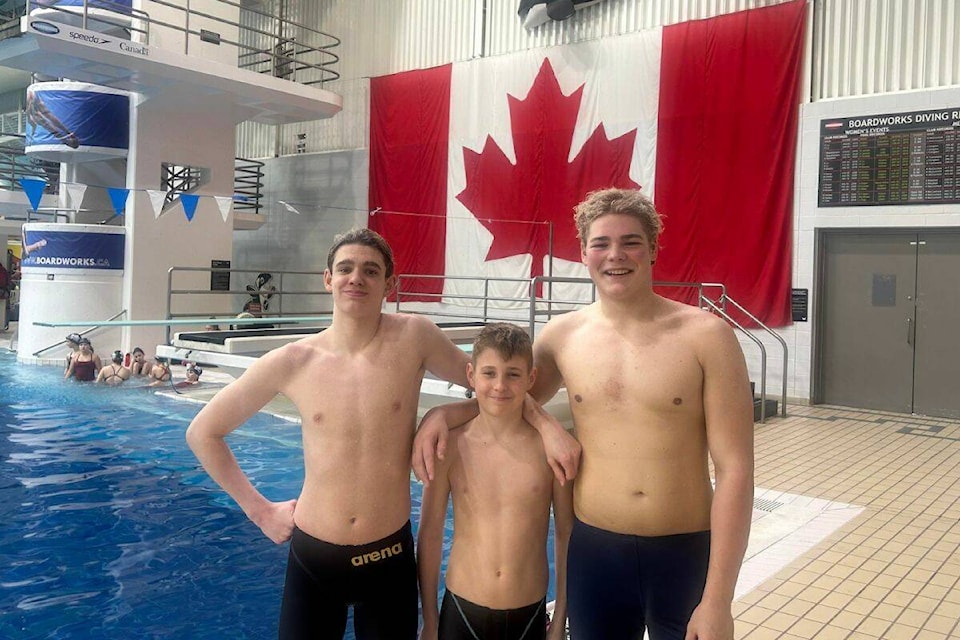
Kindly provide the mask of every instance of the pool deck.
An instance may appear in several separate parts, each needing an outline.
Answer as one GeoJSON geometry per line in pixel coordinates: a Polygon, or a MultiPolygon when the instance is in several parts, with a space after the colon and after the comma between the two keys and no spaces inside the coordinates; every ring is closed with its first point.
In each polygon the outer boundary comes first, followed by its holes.
{"type": "MultiPolygon", "coordinates": [[[[733,607],[737,640],[826,640],[833,639],[936,640],[960,637],[960,421],[832,406],[792,405],[786,418],[774,418],[755,426],[756,492],[751,536],[733,607]]],[[[211,368],[203,373],[204,384],[176,397],[204,403],[229,380],[211,368]]],[[[282,397],[270,404],[269,412],[289,418],[297,413],[282,397]]],[[[9,345],[10,333],[0,333],[0,349],[9,345]]],[[[176,380],[182,379],[183,367],[173,369],[176,380]]]]}

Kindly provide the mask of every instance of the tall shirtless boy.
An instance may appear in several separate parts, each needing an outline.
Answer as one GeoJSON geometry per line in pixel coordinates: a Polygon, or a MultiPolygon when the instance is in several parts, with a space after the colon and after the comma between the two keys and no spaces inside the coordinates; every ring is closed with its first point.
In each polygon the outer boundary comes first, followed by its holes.
{"type": "Polygon", "coordinates": [[[481,640],[501,637],[505,640],[559,640],[565,637],[566,609],[565,584],[566,550],[573,518],[571,484],[561,487],[548,465],[539,436],[522,417],[525,397],[535,378],[531,340],[524,330],[512,324],[492,324],[484,328],[475,340],[467,374],[479,404],[479,415],[451,434],[446,458],[439,464],[434,481],[425,487],[418,536],[418,558],[424,626],[420,640],[481,640]],[[549,637],[546,632],[546,594],[549,576],[546,549],[551,503],[554,509],[557,598],[549,637]],[[440,611],[437,607],[437,590],[448,498],[452,492],[455,525],[453,543],[446,573],[446,590],[440,611]]]}
{"type": "Polygon", "coordinates": [[[381,313],[382,302],[395,283],[392,252],[382,237],[364,228],[337,237],[328,254],[324,282],[334,301],[332,325],[324,331],[269,352],[223,390],[197,415],[187,432],[187,440],[206,470],[270,539],[279,544],[291,539],[280,621],[280,638],[343,637],[348,605],[353,605],[357,638],[415,638],[417,627],[417,589],[410,516],[409,462],[421,381],[426,370],[447,381],[465,385],[467,356],[450,341],[435,324],[420,316],[381,313]],[[305,477],[299,499],[272,503],[259,493],[239,467],[224,438],[279,394],[296,404],[302,419],[305,477]]]}
{"type": "MultiPolygon", "coordinates": [[[[729,640],[733,638],[732,600],[749,533],[753,492],[753,421],[749,383],[742,351],[729,325],[708,312],[661,297],[654,292],[652,274],[661,222],[651,202],[637,191],[612,189],[592,193],[577,209],[575,216],[584,262],[597,289],[598,300],[590,306],[552,319],[534,342],[534,361],[539,373],[531,394],[543,403],[566,384],[576,433],[584,451],[574,490],[575,521],[568,551],[568,607],[572,639],[640,638],[646,627],[651,639],[729,640]],[[707,456],[714,462],[716,489],[711,484],[707,456]]],[[[436,421],[421,428],[414,458],[419,474],[429,473],[422,461],[433,462],[432,443],[443,430],[436,421]]]]}

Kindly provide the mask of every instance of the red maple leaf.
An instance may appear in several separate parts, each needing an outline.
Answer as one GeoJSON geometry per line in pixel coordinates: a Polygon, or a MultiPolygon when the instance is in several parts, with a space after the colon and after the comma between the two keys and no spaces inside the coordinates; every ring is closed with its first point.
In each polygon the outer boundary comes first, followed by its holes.
{"type": "Polygon", "coordinates": [[[581,254],[573,218],[573,209],[590,191],[609,187],[640,188],[629,176],[636,128],[613,140],[608,140],[602,123],[595,129],[572,162],[568,161],[582,96],[583,84],[568,96],[563,95],[549,60],[545,58],[526,98],[522,100],[508,94],[512,134],[517,163],[513,165],[488,134],[481,154],[464,147],[463,152],[467,186],[456,198],[494,235],[486,260],[525,254],[533,255],[531,278],[543,274],[544,257],[549,254],[550,229],[548,223],[553,223],[553,256],[579,263],[581,254]]]}

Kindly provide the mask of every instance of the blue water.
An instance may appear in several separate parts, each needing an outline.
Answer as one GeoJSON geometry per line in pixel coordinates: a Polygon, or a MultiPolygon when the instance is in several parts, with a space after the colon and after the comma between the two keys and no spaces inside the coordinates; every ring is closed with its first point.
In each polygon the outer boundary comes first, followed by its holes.
{"type": "MultiPolygon", "coordinates": [[[[0,353],[0,598],[0,638],[65,640],[275,638],[288,545],[273,545],[202,471],[185,443],[183,433],[201,405],[169,399],[142,388],[111,388],[65,381],[55,367],[18,366],[10,354],[0,353]]],[[[256,486],[271,500],[291,499],[299,493],[303,472],[299,425],[260,414],[232,435],[229,441],[241,465],[256,486]]],[[[414,529],[419,511],[421,484],[412,481],[414,529]]],[[[444,565],[452,528],[448,520],[444,565]]],[[[351,623],[346,638],[353,638],[351,623]]]]}

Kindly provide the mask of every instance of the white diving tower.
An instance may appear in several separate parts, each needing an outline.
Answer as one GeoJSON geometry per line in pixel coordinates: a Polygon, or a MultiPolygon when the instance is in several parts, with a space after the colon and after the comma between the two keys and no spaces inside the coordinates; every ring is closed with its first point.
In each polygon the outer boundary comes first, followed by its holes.
{"type": "MultiPolygon", "coordinates": [[[[60,211],[70,212],[70,221],[123,226],[121,292],[90,306],[97,311],[79,313],[66,284],[72,277],[82,291],[85,277],[95,282],[99,274],[39,269],[36,280],[61,284],[62,315],[42,320],[84,320],[95,326],[116,316],[132,322],[123,327],[104,327],[97,344],[126,351],[165,343],[164,329],[143,321],[165,317],[166,276],[171,267],[204,267],[232,260],[233,232],[252,214],[234,210],[239,199],[234,184],[237,124],[248,121],[274,125],[331,118],[342,109],[342,97],[322,87],[339,76],[334,67],[339,39],[315,28],[262,12],[256,3],[214,0],[29,0],[19,19],[0,26],[0,66],[32,72],[37,80],[28,93],[26,113],[28,132],[62,124],[48,118],[48,105],[38,104],[36,87],[48,80],[65,80],[130,92],[129,143],[122,157],[106,160],[87,154],[74,131],[66,127],[59,134],[63,144],[60,175],[60,211]],[[88,216],[118,207],[107,196],[109,189],[124,188],[130,193],[115,216],[91,220],[88,216]],[[83,184],[82,207],[63,193],[83,184]],[[198,176],[193,183],[168,181],[170,175],[198,176]],[[155,207],[157,190],[166,193],[162,211],[155,207]],[[187,214],[183,196],[188,194],[196,209],[187,214]],[[228,213],[217,203],[231,203],[228,213]]],[[[31,341],[46,344],[62,338],[61,329],[37,326],[31,341]]],[[[229,300],[220,296],[213,305],[216,315],[230,315],[229,300]]],[[[211,285],[200,275],[184,286],[201,290],[211,285]]]]}

